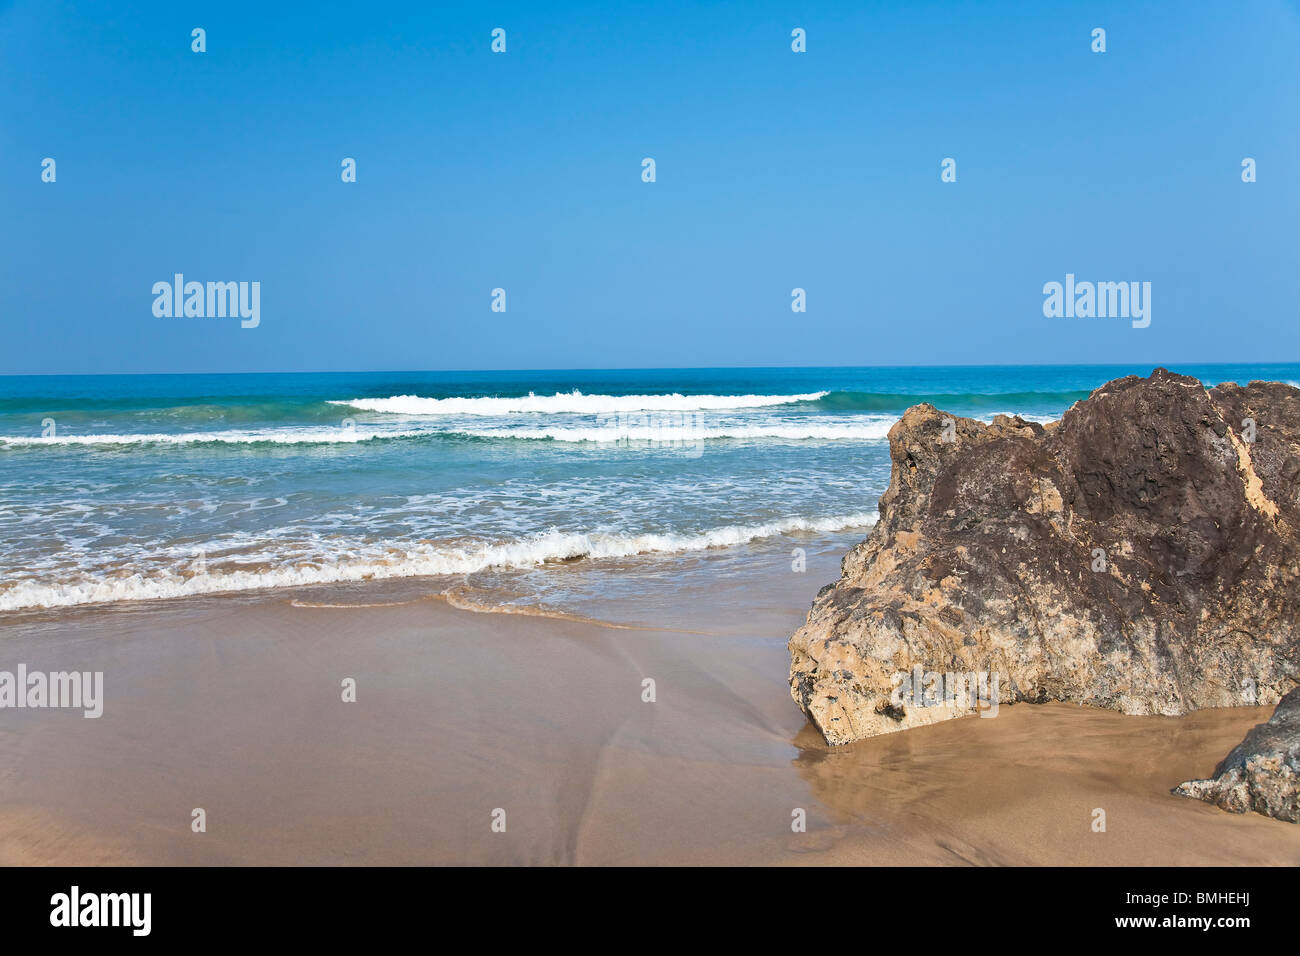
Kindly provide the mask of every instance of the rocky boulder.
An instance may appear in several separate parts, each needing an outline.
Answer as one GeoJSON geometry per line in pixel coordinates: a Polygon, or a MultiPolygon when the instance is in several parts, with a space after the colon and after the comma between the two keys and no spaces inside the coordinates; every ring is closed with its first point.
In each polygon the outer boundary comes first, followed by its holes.
{"type": "Polygon", "coordinates": [[[1277,706],[1270,720],[1253,728],[1216,768],[1212,778],[1185,782],[1173,790],[1176,794],[1203,800],[1235,813],[1256,812],[1300,824],[1300,687],[1289,692],[1277,706]]]}
{"type": "Polygon", "coordinates": [[[1178,715],[1197,708],[1276,703],[1300,678],[1300,646],[1295,625],[1300,599],[1297,529],[1300,525],[1300,390],[1279,383],[1224,384],[1208,391],[1197,380],[1158,369],[1149,378],[1127,377],[1105,384],[1048,426],[1000,415],[990,424],[950,415],[927,404],[911,407],[889,433],[892,479],[879,504],[879,521],[868,537],[844,558],[840,580],[819,592],[805,623],[789,640],[791,696],[830,743],[836,744],[974,713],[995,714],[998,703],[1069,701],[1136,714],[1178,715]]]}

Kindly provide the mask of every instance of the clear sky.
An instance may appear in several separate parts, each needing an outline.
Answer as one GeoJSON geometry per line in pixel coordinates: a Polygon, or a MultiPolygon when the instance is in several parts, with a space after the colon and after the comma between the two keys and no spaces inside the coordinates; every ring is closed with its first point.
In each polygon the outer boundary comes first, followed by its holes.
{"type": "Polygon", "coordinates": [[[1294,1],[1199,3],[472,3],[73,3],[17,0],[0,8],[0,373],[815,365],[1295,361],[1300,355],[1300,7],[1294,1]],[[151,287],[178,272],[193,280],[261,282],[261,326],[250,330],[229,319],[155,318],[151,287]],[[1068,274],[1092,281],[1151,281],[1151,323],[1043,317],[1043,285],[1068,274]],[[342,158],[357,159],[357,183],[340,181],[342,158]],[[790,311],[792,288],[806,288],[807,313],[790,311]],[[1258,182],[1241,182],[1242,158],[1256,159],[1258,182]],[[943,158],[957,160],[957,182],[940,182],[943,158]],[[506,29],[506,53],[491,53],[491,30],[506,29]],[[807,53],[791,52],[793,28],[806,29],[807,53]],[[207,52],[191,52],[192,28],[205,28],[207,52]],[[642,158],[655,158],[657,182],[642,183],[642,158]],[[490,311],[494,287],[506,289],[507,312],[490,311]],[[1091,51],[1093,28],[1106,28],[1106,53],[1091,51]],[[43,158],[56,159],[56,182],[41,182],[43,158]]]}

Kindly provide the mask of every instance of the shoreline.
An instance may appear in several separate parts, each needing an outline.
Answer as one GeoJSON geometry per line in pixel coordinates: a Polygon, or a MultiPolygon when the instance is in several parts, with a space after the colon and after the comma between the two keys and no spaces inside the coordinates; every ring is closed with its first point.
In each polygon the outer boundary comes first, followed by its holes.
{"type": "Polygon", "coordinates": [[[96,720],[65,711],[0,710],[0,864],[326,865],[349,864],[1227,864],[1300,864],[1300,828],[1256,815],[1237,816],[1167,792],[1181,780],[1204,775],[1270,708],[1203,711],[1180,718],[1142,718],[1062,704],[1007,706],[996,719],[963,718],[832,749],[788,697],[786,641],[820,583],[834,578],[839,556],[829,549],[813,553],[805,576],[775,569],[784,555],[750,555],[750,568],[729,584],[703,572],[674,589],[676,612],[628,630],[593,621],[463,610],[435,598],[393,602],[387,588],[333,588],[339,604],[373,601],[368,607],[294,607],[294,600],[318,602],[328,589],[167,601],[149,606],[63,609],[44,620],[0,623],[0,667],[104,671],[104,714],[96,720]],[[1093,809],[1106,810],[1108,832],[1092,833],[1093,809]],[[341,701],[341,680],[356,680],[356,703],[341,701]],[[206,810],[207,832],[190,831],[195,807],[206,810]],[[490,829],[495,809],[506,809],[506,833],[490,829]],[[806,811],[807,832],[791,832],[794,810],[806,811]],[[655,680],[655,702],[642,701],[644,679],[655,680]]]}

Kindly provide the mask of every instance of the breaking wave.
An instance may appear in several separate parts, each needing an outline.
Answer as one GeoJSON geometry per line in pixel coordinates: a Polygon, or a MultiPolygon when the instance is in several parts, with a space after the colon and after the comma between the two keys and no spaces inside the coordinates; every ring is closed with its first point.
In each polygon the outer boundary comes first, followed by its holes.
{"type": "Polygon", "coordinates": [[[338,549],[358,556],[330,562],[297,562],[291,566],[225,571],[216,570],[186,576],[172,572],[129,575],[62,584],[22,581],[0,593],[0,611],[173,598],[216,593],[412,577],[468,574],[490,569],[527,569],[558,562],[694,552],[745,544],[759,539],[797,532],[831,533],[872,526],[878,517],[874,511],[816,518],[791,517],[757,524],[724,526],[694,533],[569,533],[553,531],[514,540],[453,545],[434,543],[406,548],[376,545],[338,549]]]}
{"type": "Polygon", "coordinates": [[[551,395],[530,394],[519,397],[428,398],[412,395],[402,395],[385,398],[357,398],[329,403],[372,412],[412,415],[471,415],[494,416],[528,413],[557,414],[593,414],[647,411],[701,411],[769,407],[818,400],[829,393],[820,392],[792,395],[687,395],[677,393],[664,395],[622,395],[586,394],[576,391],[551,395]]]}

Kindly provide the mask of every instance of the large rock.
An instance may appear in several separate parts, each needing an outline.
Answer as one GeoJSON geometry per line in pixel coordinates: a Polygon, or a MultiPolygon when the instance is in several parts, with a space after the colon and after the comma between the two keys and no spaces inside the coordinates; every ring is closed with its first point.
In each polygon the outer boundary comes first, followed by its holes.
{"type": "Polygon", "coordinates": [[[1000,415],[989,425],[920,405],[910,408],[889,433],[892,473],[871,535],[844,558],[841,579],[818,594],[804,625],[789,640],[791,696],[833,745],[972,713],[980,707],[959,683],[953,700],[945,700],[931,674],[986,674],[992,703],[1070,701],[1136,714],[1178,715],[1197,708],[1276,703],[1299,679],[1297,530],[1300,526],[1300,390],[1277,383],[1224,384],[1208,392],[1197,380],[1158,369],[1147,379],[1131,376],[1108,383],[1048,426],[1000,415]]]}
{"type": "Polygon", "coordinates": [[[1254,811],[1294,823],[1300,823],[1300,687],[1289,692],[1278,705],[1270,720],[1254,727],[1215,769],[1213,778],[1188,781],[1174,789],[1173,793],[1207,801],[1231,812],[1242,813],[1254,811]]]}

